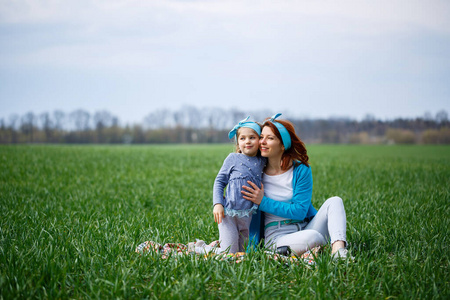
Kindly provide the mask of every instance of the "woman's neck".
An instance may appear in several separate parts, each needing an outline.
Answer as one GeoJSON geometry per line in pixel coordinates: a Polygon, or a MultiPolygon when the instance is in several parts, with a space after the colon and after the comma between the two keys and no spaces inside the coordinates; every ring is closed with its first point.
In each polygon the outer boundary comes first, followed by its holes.
{"type": "Polygon", "coordinates": [[[281,158],[269,158],[268,161],[267,165],[264,172],[268,175],[279,175],[284,173],[288,170],[283,170],[281,167],[281,158]]]}

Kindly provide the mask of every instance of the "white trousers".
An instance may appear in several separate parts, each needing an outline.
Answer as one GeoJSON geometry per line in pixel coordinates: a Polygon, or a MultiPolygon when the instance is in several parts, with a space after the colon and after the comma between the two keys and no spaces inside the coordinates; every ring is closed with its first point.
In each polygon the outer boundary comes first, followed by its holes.
{"type": "Polygon", "coordinates": [[[204,241],[196,242],[195,252],[201,254],[213,252],[217,254],[222,253],[226,251],[230,253],[243,252],[248,243],[249,237],[249,227],[251,222],[252,216],[244,217],[233,217],[226,215],[218,226],[219,234],[220,248],[213,247],[206,245],[204,241]]]}
{"type": "Polygon", "coordinates": [[[280,225],[270,227],[265,230],[265,247],[275,250],[277,247],[288,246],[299,255],[314,247],[326,244],[330,239],[332,244],[336,241],[343,241],[346,245],[346,215],[342,199],[339,197],[333,197],[326,200],[313,219],[309,222],[305,222],[296,224],[280,225]]]}
{"type": "Polygon", "coordinates": [[[222,219],[222,223],[218,225],[220,246],[221,252],[227,250],[231,253],[233,253],[245,251],[245,246],[247,245],[249,236],[249,227],[251,222],[252,216],[244,217],[231,217],[227,215],[222,219]]]}

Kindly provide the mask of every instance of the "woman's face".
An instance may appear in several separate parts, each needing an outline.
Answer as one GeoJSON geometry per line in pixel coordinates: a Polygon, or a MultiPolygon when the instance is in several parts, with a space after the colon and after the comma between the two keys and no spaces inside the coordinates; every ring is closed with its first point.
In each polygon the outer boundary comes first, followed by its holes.
{"type": "Polygon", "coordinates": [[[238,133],[238,146],[242,153],[248,156],[254,156],[256,155],[258,151],[259,141],[259,137],[258,135],[253,129],[245,127],[240,127],[238,133]]]}
{"type": "Polygon", "coordinates": [[[261,136],[259,143],[260,145],[261,156],[270,158],[273,157],[280,157],[280,160],[284,150],[284,146],[283,146],[281,141],[274,133],[270,127],[266,126],[262,129],[261,136]]]}

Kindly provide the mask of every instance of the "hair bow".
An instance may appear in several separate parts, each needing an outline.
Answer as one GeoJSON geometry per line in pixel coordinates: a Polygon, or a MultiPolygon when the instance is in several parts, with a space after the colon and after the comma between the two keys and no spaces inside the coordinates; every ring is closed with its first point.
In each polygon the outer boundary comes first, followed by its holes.
{"type": "Polygon", "coordinates": [[[259,135],[261,134],[261,130],[260,126],[256,123],[255,122],[247,121],[250,117],[249,115],[248,117],[242,120],[237,124],[235,125],[228,135],[231,140],[234,136],[236,136],[238,129],[242,127],[247,127],[252,129],[259,135]]]}
{"type": "Polygon", "coordinates": [[[283,114],[280,113],[278,113],[274,115],[267,121],[270,121],[275,125],[279,132],[281,136],[283,144],[285,148],[285,150],[288,150],[291,146],[291,138],[289,133],[285,126],[275,120],[277,118],[283,114]]]}

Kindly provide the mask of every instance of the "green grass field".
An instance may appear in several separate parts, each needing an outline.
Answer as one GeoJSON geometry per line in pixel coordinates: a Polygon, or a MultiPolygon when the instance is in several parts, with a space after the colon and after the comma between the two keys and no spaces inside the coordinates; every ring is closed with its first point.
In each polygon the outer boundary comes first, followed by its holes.
{"type": "Polygon", "coordinates": [[[156,255],[141,256],[133,251],[136,246],[146,240],[187,243],[198,238],[211,242],[219,237],[212,215],[212,184],[223,160],[232,149],[230,145],[172,145],[168,146],[0,146],[0,290],[2,299],[51,298],[192,298],[356,298],[449,299],[450,147],[446,146],[379,146],[313,145],[308,147],[314,180],[313,204],[318,208],[329,196],[340,195],[346,205],[349,247],[356,259],[353,263],[330,261],[329,252],[318,257],[316,266],[310,269],[302,265],[286,265],[266,258],[261,251],[251,254],[240,264],[211,259],[201,260],[191,256],[165,260],[156,255]]]}

